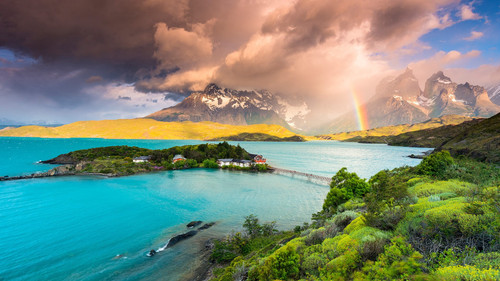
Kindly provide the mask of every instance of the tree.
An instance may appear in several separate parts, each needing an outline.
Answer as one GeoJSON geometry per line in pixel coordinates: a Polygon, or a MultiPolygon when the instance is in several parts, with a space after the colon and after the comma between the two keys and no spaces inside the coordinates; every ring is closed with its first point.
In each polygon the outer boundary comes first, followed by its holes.
{"type": "Polygon", "coordinates": [[[261,232],[262,227],[261,226],[259,223],[259,219],[253,214],[249,214],[251,215],[245,217],[245,221],[243,225],[247,232],[251,237],[255,237],[259,235],[261,232]]]}
{"type": "Polygon", "coordinates": [[[349,173],[345,167],[342,167],[333,177],[330,186],[330,190],[324,202],[323,207],[323,211],[327,212],[329,211],[334,213],[339,205],[353,198],[362,198],[369,190],[369,185],[365,180],[360,178],[356,173],[349,173]]]}

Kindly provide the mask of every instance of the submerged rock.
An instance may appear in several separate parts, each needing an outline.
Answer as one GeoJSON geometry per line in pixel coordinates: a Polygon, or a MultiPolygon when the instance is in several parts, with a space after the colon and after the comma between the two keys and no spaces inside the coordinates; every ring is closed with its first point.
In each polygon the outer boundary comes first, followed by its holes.
{"type": "Polygon", "coordinates": [[[167,248],[171,247],[180,242],[193,236],[197,234],[199,232],[196,230],[192,230],[192,231],[172,237],[169,241],[167,248]]]}
{"type": "Polygon", "coordinates": [[[201,221],[192,221],[186,225],[188,226],[186,227],[191,228],[201,224],[203,222],[201,221]]]}
{"type": "Polygon", "coordinates": [[[209,228],[213,226],[214,224],[215,226],[215,222],[209,222],[211,223],[207,223],[202,226],[199,228],[197,229],[200,230],[204,230],[209,228]]]}

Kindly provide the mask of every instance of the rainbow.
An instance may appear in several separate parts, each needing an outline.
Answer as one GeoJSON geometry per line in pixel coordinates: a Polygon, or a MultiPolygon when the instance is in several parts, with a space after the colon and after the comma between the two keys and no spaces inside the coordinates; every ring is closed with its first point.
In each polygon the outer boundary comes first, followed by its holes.
{"type": "Polygon", "coordinates": [[[357,120],[359,130],[365,130],[369,129],[369,125],[367,112],[365,106],[365,105],[361,100],[356,90],[351,85],[351,94],[353,102],[353,105],[355,109],[357,120]]]}

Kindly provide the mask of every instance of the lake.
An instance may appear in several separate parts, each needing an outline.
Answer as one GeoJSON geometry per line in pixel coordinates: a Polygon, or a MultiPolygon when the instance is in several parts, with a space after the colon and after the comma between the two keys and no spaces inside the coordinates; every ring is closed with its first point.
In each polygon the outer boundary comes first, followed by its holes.
{"type": "MultiPolygon", "coordinates": [[[[117,178],[107,178],[84,176],[47,178],[5,182],[0,182],[0,280],[181,280],[196,267],[198,250],[208,238],[224,236],[234,230],[240,230],[245,216],[255,213],[261,221],[276,221],[279,229],[287,229],[310,221],[311,214],[320,210],[329,188],[303,179],[265,173],[234,172],[223,170],[194,169],[181,171],[171,171],[117,178]],[[192,220],[215,221],[216,225],[152,257],[145,256],[150,249],[158,249],[165,245],[170,237],[187,231],[186,224],[192,220]]],[[[389,169],[405,165],[416,165],[421,160],[405,157],[428,150],[423,148],[392,147],[384,145],[318,141],[300,143],[237,142],[249,152],[263,154],[270,165],[330,177],[343,166],[367,178],[382,169],[389,169]]],[[[179,145],[203,143],[195,140],[125,140],[14,138],[0,138],[0,176],[13,176],[48,170],[54,166],[35,163],[73,150],[112,145],[131,145],[154,149],[166,148],[179,145]]]]}

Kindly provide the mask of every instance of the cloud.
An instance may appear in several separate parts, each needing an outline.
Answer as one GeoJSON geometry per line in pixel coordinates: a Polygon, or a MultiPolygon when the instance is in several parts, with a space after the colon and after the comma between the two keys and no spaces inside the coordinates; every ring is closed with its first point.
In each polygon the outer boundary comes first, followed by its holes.
{"type": "MultiPolygon", "coordinates": [[[[4,87],[24,98],[31,97],[50,108],[79,108],[84,105],[95,106],[94,101],[106,104],[116,103],[121,110],[130,110],[129,105],[151,111],[151,106],[174,102],[194,91],[202,90],[209,82],[217,82],[224,86],[241,89],[265,88],[290,96],[302,96],[333,114],[346,110],[344,102],[350,99],[350,92],[353,87],[366,98],[373,94],[375,84],[383,77],[395,71],[387,58],[415,55],[431,47],[418,39],[431,30],[444,29],[456,23],[451,15],[460,7],[460,19],[477,18],[471,4],[460,6],[460,0],[371,0],[332,1],[328,0],[211,0],[147,0],[143,1],[81,0],[67,1],[43,0],[0,1],[0,47],[34,59],[19,70],[5,65],[1,71],[9,74],[0,80],[4,87]]],[[[422,69],[431,69],[442,65],[453,66],[463,58],[479,55],[473,52],[463,54],[453,51],[437,54],[426,62],[414,63],[422,69]]],[[[105,108],[118,117],[118,112],[103,105],[95,108],[105,108]]]]}
{"type": "Polygon", "coordinates": [[[471,20],[477,20],[483,18],[478,14],[473,12],[472,2],[468,5],[462,5],[459,12],[458,13],[458,17],[459,15],[462,21],[471,20]]]}
{"type": "Polygon", "coordinates": [[[154,57],[159,61],[159,68],[169,70],[183,67],[198,63],[209,58],[212,54],[213,45],[210,38],[207,36],[214,22],[213,20],[203,24],[193,24],[190,31],[183,28],[168,27],[164,22],[156,24],[156,31],[154,36],[156,47],[154,54],[154,57]]]}
{"type": "Polygon", "coordinates": [[[438,71],[458,66],[462,63],[464,63],[471,59],[479,56],[481,52],[477,50],[472,50],[466,53],[462,53],[455,50],[453,50],[448,52],[440,51],[434,54],[432,57],[415,62],[410,63],[409,67],[414,70],[414,73],[421,85],[419,86],[423,87],[423,83],[434,73],[438,71]]]}
{"type": "Polygon", "coordinates": [[[470,36],[463,38],[464,40],[469,41],[473,41],[480,38],[484,35],[483,32],[471,31],[471,32],[470,36]]]}

